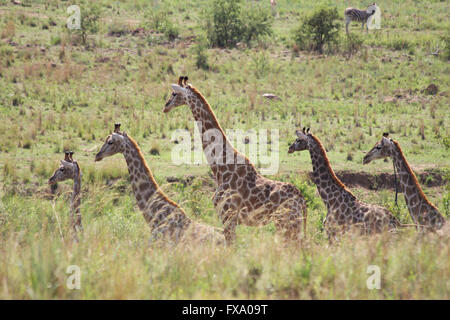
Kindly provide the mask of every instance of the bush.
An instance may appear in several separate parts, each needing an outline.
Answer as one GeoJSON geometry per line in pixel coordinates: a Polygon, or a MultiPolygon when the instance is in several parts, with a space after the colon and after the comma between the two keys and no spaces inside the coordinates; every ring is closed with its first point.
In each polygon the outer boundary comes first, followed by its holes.
{"type": "Polygon", "coordinates": [[[171,42],[179,36],[179,29],[170,19],[168,10],[162,8],[158,9],[150,8],[150,9],[145,16],[147,23],[150,27],[158,32],[163,33],[171,42]]]}
{"type": "Polygon", "coordinates": [[[241,0],[214,0],[211,10],[207,12],[205,17],[206,23],[207,38],[211,46],[216,47],[233,47],[239,42],[243,41],[250,45],[251,41],[267,35],[272,34],[272,27],[273,19],[269,11],[264,9],[260,6],[258,6],[242,10],[241,0]]]}
{"type": "Polygon", "coordinates": [[[361,36],[357,34],[349,34],[344,41],[343,46],[344,53],[349,57],[350,57],[355,54],[360,50],[364,43],[364,38],[361,36]]]}
{"type": "Polygon", "coordinates": [[[338,33],[340,28],[340,24],[338,21],[341,19],[336,8],[322,8],[315,11],[312,15],[308,16],[294,32],[294,38],[295,42],[302,50],[315,51],[322,53],[326,45],[330,51],[338,44],[338,33]]]}
{"type": "Polygon", "coordinates": [[[210,67],[208,61],[208,57],[206,51],[206,46],[204,41],[200,41],[194,48],[196,66],[198,69],[209,70],[210,67]]]}
{"type": "Polygon", "coordinates": [[[87,44],[88,35],[97,33],[99,29],[99,25],[98,22],[100,18],[101,11],[98,5],[87,2],[81,7],[80,14],[80,29],[69,30],[69,31],[79,35],[83,45],[87,44]]]}
{"type": "Polygon", "coordinates": [[[390,49],[398,51],[403,50],[407,50],[409,51],[414,50],[415,44],[411,41],[407,39],[398,37],[397,37],[388,42],[387,47],[390,49]]]}
{"type": "Polygon", "coordinates": [[[444,59],[449,60],[450,60],[450,36],[448,32],[447,33],[447,34],[441,37],[441,39],[444,43],[444,47],[443,54],[444,59]]]}
{"type": "Polygon", "coordinates": [[[241,34],[240,15],[240,0],[215,0],[212,7],[211,11],[208,12],[208,16],[206,19],[207,37],[210,45],[217,47],[230,47],[234,46],[239,42],[241,34]]]}
{"type": "Polygon", "coordinates": [[[256,7],[244,10],[242,14],[242,31],[243,41],[249,46],[252,40],[255,40],[263,36],[269,36],[272,34],[272,30],[273,18],[271,14],[268,10],[264,10],[260,5],[256,7]]]}

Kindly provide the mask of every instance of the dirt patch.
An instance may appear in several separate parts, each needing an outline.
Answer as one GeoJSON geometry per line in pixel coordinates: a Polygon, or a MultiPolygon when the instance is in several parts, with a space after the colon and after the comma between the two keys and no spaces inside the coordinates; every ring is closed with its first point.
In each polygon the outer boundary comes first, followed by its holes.
{"type": "MultiPolygon", "coordinates": [[[[374,174],[363,172],[338,171],[335,172],[337,176],[345,185],[353,187],[362,187],[370,190],[387,189],[395,188],[395,179],[393,174],[386,173],[374,174]]],[[[428,187],[436,187],[446,185],[447,182],[442,173],[436,170],[430,169],[416,174],[420,183],[428,187]]],[[[312,178],[312,172],[308,174],[312,178]]]]}

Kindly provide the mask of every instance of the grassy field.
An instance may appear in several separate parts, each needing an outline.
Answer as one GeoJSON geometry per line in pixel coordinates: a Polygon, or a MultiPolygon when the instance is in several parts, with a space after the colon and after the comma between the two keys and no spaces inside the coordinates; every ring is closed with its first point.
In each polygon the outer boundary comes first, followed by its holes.
{"type": "MultiPolygon", "coordinates": [[[[295,139],[295,129],[306,125],[323,141],[334,169],[373,174],[392,171],[392,163],[381,161],[362,167],[363,154],[387,131],[400,143],[411,166],[417,173],[431,168],[442,174],[445,184],[435,187],[424,187],[425,193],[445,217],[449,217],[450,185],[450,107],[448,44],[441,38],[450,32],[449,3],[444,1],[376,1],[382,11],[382,29],[368,32],[360,51],[350,57],[343,52],[323,55],[295,50],[291,34],[304,17],[320,5],[335,6],[342,15],[347,6],[364,7],[365,1],[295,1],[279,0],[272,35],[257,41],[250,46],[231,49],[208,48],[203,51],[207,58],[209,69],[197,68],[198,45],[204,37],[204,12],[210,1],[97,1],[102,9],[98,31],[88,36],[86,46],[66,28],[68,2],[22,0],[22,6],[0,0],[0,261],[0,299],[184,299],[253,298],[288,299],[450,299],[450,259],[448,238],[418,234],[413,230],[405,230],[396,235],[365,238],[349,235],[333,245],[329,244],[322,225],[326,210],[307,174],[311,169],[310,156],[304,153],[287,154],[288,145],[295,139]],[[174,129],[186,129],[192,133],[195,123],[187,106],[163,115],[162,109],[170,92],[170,84],[185,74],[208,100],[224,129],[279,129],[279,137],[279,172],[270,178],[292,182],[301,189],[309,203],[308,237],[299,248],[284,247],[271,224],[261,229],[238,227],[236,244],[229,248],[191,247],[167,249],[148,247],[149,230],[135,203],[124,158],[118,155],[94,164],[94,156],[117,121],[139,143],[151,170],[166,193],[180,204],[193,219],[221,227],[211,201],[215,186],[206,165],[174,165],[171,160],[174,129]],[[64,149],[73,149],[83,172],[81,209],[85,231],[77,244],[70,240],[68,223],[71,182],[59,183],[56,195],[52,195],[46,181],[57,167],[64,149]],[[168,8],[170,22],[179,28],[179,36],[174,40],[150,27],[148,13],[160,7],[168,8]],[[379,265],[381,273],[381,290],[369,290],[366,285],[368,265],[379,265]],[[68,290],[66,267],[78,265],[82,274],[80,290],[68,290]],[[167,177],[183,178],[187,174],[195,176],[191,183],[167,183],[167,177]],[[430,95],[423,90],[432,83],[438,86],[438,94],[430,95]],[[265,93],[275,93],[282,101],[268,101],[261,96],[265,93]]],[[[390,208],[403,223],[412,223],[403,199],[399,195],[399,208],[393,206],[394,191],[389,189],[373,190],[350,188],[361,199],[390,208]]],[[[360,34],[360,25],[352,24],[350,32],[360,34]]],[[[260,4],[270,10],[269,0],[260,4]]],[[[345,33],[343,25],[340,37],[344,41],[345,33]]],[[[82,12],[86,2],[79,2],[82,12]]],[[[246,1],[247,6],[260,2],[246,1]]]]}

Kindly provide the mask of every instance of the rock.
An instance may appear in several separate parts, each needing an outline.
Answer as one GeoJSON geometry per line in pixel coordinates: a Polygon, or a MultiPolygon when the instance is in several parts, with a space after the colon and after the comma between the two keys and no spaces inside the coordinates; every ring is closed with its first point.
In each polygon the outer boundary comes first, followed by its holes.
{"type": "Polygon", "coordinates": [[[280,101],[283,100],[274,94],[270,93],[266,93],[262,95],[264,98],[272,100],[276,100],[280,101]]]}
{"type": "Polygon", "coordinates": [[[390,96],[386,96],[384,99],[384,102],[387,103],[395,102],[396,100],[395,98],[390,96]]]}
{"type": "Polygon", "coordinates": [[[435,84],[431,84],[425,89],[425,93],[429,95],[436,95],[438,92],[438,88],[435,84]]]}
{"type": "Polygon", "coordinates": [[[131,32],[133,36],[139,35],[143,35],[145,32],[144,28],[138,28],[136,29],[131,32]]]}

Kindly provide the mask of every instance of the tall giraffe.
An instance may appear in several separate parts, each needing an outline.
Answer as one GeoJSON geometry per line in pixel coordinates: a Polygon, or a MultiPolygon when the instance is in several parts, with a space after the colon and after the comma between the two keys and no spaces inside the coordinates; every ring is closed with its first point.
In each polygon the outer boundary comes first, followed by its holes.
{"type": "Polygon", "coordinates": [[[292,184],[268,179],[260,175],[254,166],[246,156],[234,149],[228,140],[219,124],[217,119],[209,104],[199,91],[190,84],[186,84],[187,77],[180,77],[178,84],[172,84],[173,91],[162,112],[168,112],[177,106],[188,105],[192,112],[202,136],[202,146],[209,164],[214,175],[217,186],[213,199],[213,203],[224,226],[225,237],[229,245],[235,238],[235,229],[238,224],[250,226],[261,226],[273,221],[277,230],[281,232],[286,240],[298,240],[301,232],[301,224],[303,219],[305,233],[307,214],[306,201],[299,190],[292,184]]]}
{"type": "Polygon", "coordinates": [[[363,160],[363,164],[367,164],[374,160],[391,157],[399,176],[400,188],[404,195],[405,201],[414,223],[426,228],[433,230],[437,230],[442,228],[446,221],[435,206],[428,200],[421,188],[414,173],[410,167],[397,141],[390,139],[388,133],[384,133],[382,139],[376,143],[374,147],[366,154],[363,160]]]}
{"type": "Polygon", "coordinates": [[[304,131],[296,130],[297,139],[289,148],[288,154],[296,151],[309,150],[310,155],[313,168],[313,180],[316,185],[320,195],[327,208],[327,215],[324,221],[324,225],[327,231],[330,240],[334,238],[340,227],[344,230],[355,224],[360,229],[362,233],[370,234],[384,231],[394,229],[401,226],[398,220],[386,209],[379,206],[365,203],[358,200],[346,187],[335,174],[331,166],[325,150],[320,140],[314,135],[303,129],[304,131]]]}
{"type": "Polygon", "coordinates": [[[53,174],[48,180],[48,184],[52,185],[58,182],[64,181],[69,179],[73,179],[73,190],[71,200],[70,226],[76,233],[83,230],[81,219],[80,207],[81,201],[81,176],[82,178],[81,170],[77,162],[78,161],[73,160],[73,151],[65,151],[65,159],[60,161],[60,166],[53,174]]]}
{"type": "Polygon", "coordinates": [[[137,203],[152,231],[152,240],[156,240],[160,239],[166,241],[171,242],[171,244],[195,242],[209,242],[219,244],[224,242],[223,232],[216,228],[195,222],[189,218],[178,204],[167,197],[156,182],[147,164],[137,143],[129,136],[124,132],[120,133],[120,124],[116,124],[114,132],[106,138],[105,142],[95,157],[95,161],[100,161],[105,158],[116,154],[117,153],[122,153],[126,161],[131,179],[131,185],[136,198],[137,203]]]}

